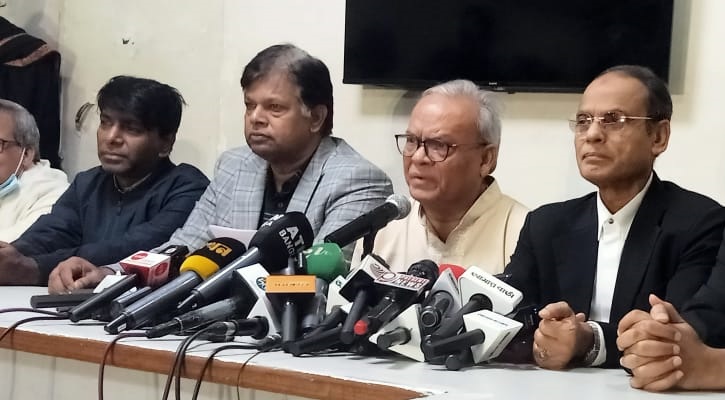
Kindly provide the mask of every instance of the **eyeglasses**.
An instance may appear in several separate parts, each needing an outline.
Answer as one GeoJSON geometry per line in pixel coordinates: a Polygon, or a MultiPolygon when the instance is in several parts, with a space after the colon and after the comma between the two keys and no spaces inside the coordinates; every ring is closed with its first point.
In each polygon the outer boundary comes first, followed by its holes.
{"type": "Polygon", "coordinates": [[[20,146],[20,143],[16,141],[0,139],[0,153],[4,152],[4,151],[9,144],[20,146]]]}
{"type": "Polygon", "coordinates": [[[421,145],[424,147],[424,152],[429,159],[434,162],[441,162],[445,160],[449,154],[451,148],[454,148],[464,146],[480,146],[485,144],[483,143],[453,144],[448,144],[438,140],[433,139],[421,140],[416,135],[402,134],[395,135],[398,151],[405,157],[412,157],[413,155],[421,145]]]}
{"type": "Polygon", "coordinates": [[[643,116],[628,116],[615,112],[608,112],[600,116],[594,116],[587,114],[578,114],[575,118],[569,120],[570,129],[577,134],[581,134],[586,133],[595,121],[598,121],[603,131],[616,131],[621,130],[628,121],[643,120],[653,120],[653,117],[643,116]]]}

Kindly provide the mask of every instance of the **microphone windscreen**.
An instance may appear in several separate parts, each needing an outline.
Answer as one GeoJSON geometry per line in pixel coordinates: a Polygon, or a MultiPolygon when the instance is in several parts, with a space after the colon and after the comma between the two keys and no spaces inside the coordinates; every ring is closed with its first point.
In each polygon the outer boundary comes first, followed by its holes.
{"type": "Polygon", "coordinates": [[[427,259],[424,259],[419,261],[412,264],[408,269],[407,274],[416,276],[424,278],[429,280],[431,286],[438,277],[439,275],[439,268],[437,264],[431,260],[427,259]]]}
{"type": "Polygon", "coordinates": [[[447,269],[450,269],[456,279],[460,278],[460,277],[464,272],[465,274],[466,269],[460,266],[452,264],[441,264],[439,267],[439,273],[441,273],[447,269]]]}
{"type": "Polygon", "coordinates": [[[195,251],[185,259],[180,268],[180,272],[193,271],[204,279],[208,277],[243,254],[246,250],[244,244],[234,238],[222,237],[211,240],[203,247],[195,251]]]}
{"type": "Polygon", "coordinates": [[[336,243],[320,243],[312,246],[305,251],[305,255],[307,263],[307,273],[318,277],[329,283],[339,276],[345,276],[348,271],[341,248],[336,243]]]}
{"type": "Polygon", "coordinates": [[[257,247],[263,259],[261,264],[271,272],[277,271],[286,267],[288,259],[295,256],[303,250],[311,246],[314,236],[313,230],[305,215],[300,212],[294,211],[272,217],[262,225],[251,239],[249,244],[250,248],[257,247]]]}
{"type": "Polygon", "coordinates": [[[405,218],[409,214],[411,210],[411,206],[410,202],[406,196],[399,194],[391,194],[385,201],[395,205],[398,211],[398,213],[395,219],[401,219],[405,218]]]}

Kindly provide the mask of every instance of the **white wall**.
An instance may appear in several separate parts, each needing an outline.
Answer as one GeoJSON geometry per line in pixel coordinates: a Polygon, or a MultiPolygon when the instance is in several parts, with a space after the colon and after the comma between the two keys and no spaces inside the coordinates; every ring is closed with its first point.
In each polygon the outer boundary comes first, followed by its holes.
{"type": "MultiPolygon", "coordinates": [[[[71,123],[79,106],[92,99],[101,85],[111,76],[122,73],[155,78],[179,88],[188,103],[173,156],[174,161],[194,163],[211,176],[215,158],[223,149],[243,143],[241,93],[238,83],[242,68],[262,47],[281,42],[292,42],[325,61],[331,71],[335,90],[335,134],[348,140],[354,147],[389,173],[399,191],[405,191],[400,158],[390,137],[405,128],[416,93],[342,84],[344,16],[344,0],[279,0],[275,1],[225,0],[194,1],[190,0],[94,0],[6,0],[7,6],[0,9],[0,14],[59,47],[63,57],[63,153],[65,167],[71,174],[97,164],[94,134],[98,118],[91,114],[78,134],[71,123]]],[[[725,32],[721,18],[725,13],[724,0],[676,1],[672,88],[674,92],[675,113],[670,147],[657,163],[659,175],[725,203],[725,132],[721,118],[725,110],[720,99],[725,90],[725,56],[721,50],[725,32]]],[[[580,178],[573,157],[572,137],[565,120],[577,108],[578,94],[502,94],[506,106],[501,154],[496,175],[505,191],[532,207],[590,192],[591,186],[580,178]]]]}

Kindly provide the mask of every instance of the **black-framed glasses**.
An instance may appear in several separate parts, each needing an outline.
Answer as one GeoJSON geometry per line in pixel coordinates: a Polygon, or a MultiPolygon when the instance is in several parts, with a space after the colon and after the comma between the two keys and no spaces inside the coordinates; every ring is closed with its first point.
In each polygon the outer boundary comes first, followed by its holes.
{"type": "Polygon", "coordinates": [[[434,139],[421,140],[417,136],[408,134],[397,134],[395,137],[398,150],[405,157],[412,157],[413,155],[421,145],[424,147],[424,152],[429,159],[434,162],[440,162],[446,159],[450,152],[451,148],[454,148],[464,146],[480,146],[485,144],[483,143],[474,143],[450,144],[434,139]]]}
{"type": "Polygon", "coordinates": [[[0,153],[4,152],[4,151],[9,144],[13,144],[19,146],[20,146],[20,143],[16,141],[0,139],[0,153]]]}
{"type": "Polygon", "coordinates": [[[570,129],[576,134],[581,134],[586,133],[595,121],[599,123],[603,131],[617,131],[622,129],[626,123],[630,121],[647,120],[653,120],[654,118],[647,116],[629,116],[616,112],[608,112],[598,116],[593,116],[589,114],[578,114],[574,119],[570,119],[569,122],[570,129]]]}

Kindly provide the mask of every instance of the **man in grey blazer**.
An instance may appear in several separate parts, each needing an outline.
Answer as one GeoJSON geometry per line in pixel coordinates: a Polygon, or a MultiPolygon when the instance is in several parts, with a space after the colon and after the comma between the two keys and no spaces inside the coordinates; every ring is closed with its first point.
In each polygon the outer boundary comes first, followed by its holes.
{"type": "MultiPolygon", "coordinates": [[[[254,230],[274,215],[292,211],[304,212],[312,227],[317,242],[331,232],[382,203],[392,192],[392,184],[385,173],[365,159],[341,139],[332,137],[333,95],[329,71],[323,62],[293,45],[285,44],[268,47],[257,54],[244,69],[241,79],[245,105],[245,136],[248,146],[231,149],[223,153],[217,161],[213,180],[185,222],[160,249],[172,244],[185,245],[192,250],[202,247],[210,238],[209,225],[254,230]]],[[[109,268],[88,268],[83,277],[65,277],[77,288],[94,286],[106,275],[112,272],[109,268]]],[[[353,247],[347,246],[345,255],[350,256],[353,247]]]]}
{"type": "Polygon", "coordinates": [[[167,244],[182,244],[194,249],[202,247],[209,238],[208,225],[215,225],[243,229],[256,229],[272,216],[290,211],[300,211],[306,215],[318,241],[336,229],[380,204],[392,193],[392,184],[385,173],[365,159],[341,139],[332,137],[333,95],[329,72],[324,63],[293,45],[285,44],[272,46],[258,53],[245,68],[241,78],[245,107],[245,136],[248,146],[232,149],[222,154],[217,163],[213,180],[183,226],[174,233],[167,244]]]}

